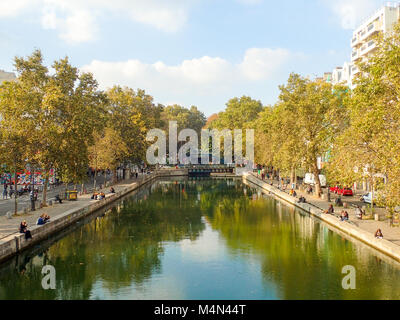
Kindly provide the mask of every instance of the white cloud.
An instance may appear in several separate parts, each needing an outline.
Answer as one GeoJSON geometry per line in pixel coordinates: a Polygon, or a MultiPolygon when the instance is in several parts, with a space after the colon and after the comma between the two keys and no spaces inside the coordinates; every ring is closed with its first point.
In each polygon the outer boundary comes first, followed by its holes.
{"type": "Polygon", "coordinates": [[[333,1],[329,0],[323,0],[331,9],[339,20],[341,26],[345,29],[356,29],[357,25],[361,20],[366,18],[376,10],[377,10],[383,2],[379,0],[337,0],[333,1]]]}
{"type": "Polygon", "coordinates": [[[42,27],[45,29],[56,29],[57,27],[58,20],[56,15],[54,11],[52,11],[44,10],[43,15],[41,19],[42,27]]]}
{"type": "Polygon", "coordinates": [[[24,10],[25,10],[29,7],[36,4],[39,1],[33,0],[0,0],[0,17],[4,17],[15,16],[19,14],[24,10]]]}
{"type": "Polygon", "coordinates": [[[281,72],[288,73],[288,63],[297,56],[284,49],[253,48],[246,51],[240,63],[233,63],[223,58],[206,56],[189,60],[185,60],[176,65],[168,65],[161,61],[150,64],[137,60],[114,62],[93,60],[90,64],[82,67],[81,71],[93,73],[103,89],[110,87],[117,84],[134,88],[143,88],[155,97],[157,101],[165,104],[169,101],[180,101],[187,105],[204,100],[209,101],[211,97],[221,98],[239,94],[242,90],[274,80],[281,72]]]}
{"type": "Polygon", "coordinates": [[[99,17],[105,17],[110,14],[114,14],[120,17],[124,18],[156,28],[164,32],[176,32],[185,26],[187,22],[189,10],[196,0],[145,0],[87,0],[83,1],[79,0],[0,0],[0,16],[7,17],[15,17],[24,12],[32,12],[35,10],[41,10],[41,14],[40,21],[43,28],[57,30],[60,37],[72,44],[78,43],[89,42],[96,39],[98,32],[98,22],[99,17]]]}
{"type": "Polygon", "coordinates": [[[275,49],[275,50],[267,48],[262,49],[256,48],[251,49],[247,50],[243,61],[239,67],[242,72],[248,79],[255,80],[260,80],[268,78],[272,76],[277,69],[283,64],[287,61],[290,56],[290,52],[285,49],[275,49]]]}
{"type": "Polygon", "coordinates": [[[98,28],[94,18],[90,12],[81,10],[82,11],[77,11],[70,15],[64,20],[63,19],[62,24],[61,30],[64,30],[60,33],[60,37],[70,43],[78,43],[89,42],[95,40],[96,38],[98,28]]]}

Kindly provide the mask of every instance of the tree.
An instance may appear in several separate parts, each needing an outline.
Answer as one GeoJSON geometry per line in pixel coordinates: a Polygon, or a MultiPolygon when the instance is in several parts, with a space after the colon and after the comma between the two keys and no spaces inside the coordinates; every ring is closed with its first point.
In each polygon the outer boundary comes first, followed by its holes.
{"type": "Polygon", "coordinates": [[[256,120],[260,112],[264,110],[264,108],[261,102],[246,96],[242,96],[244,97],[231,99],[227,102],[225,111],[219,113],[217,118],[212,122],[209,125],[210,128],[221,129],[228,129],[232,130],[237,129],[242,129],[246,127],[246,124],[250,123],[256,120]]]}
{"type": "Polygon", "coordinates": [[[341,167],[336,170],[336,174],[341,178],[345,177],[354,181],[363,179],[369,181],[373,192],[376,186],[377,175],[386,177],[386,184],[380,185],[382,197],[377,202],[387,206],[391,210],[400,204],[400,195],[399,191],[400,183],[400,144],[399,140],[400,128],[400,66],[399,62],[400,50],[400,25],[396,25],[393,33],[376,39],[376,49],[373,55],[366,62],[358,64],[362,74],[356,82],[356,86],[348,103],[349,115],[349,127],[344,131],[335,148],[333,162],[343,159],[352,165],[346,168],[341,167]]]}
{"type": "Polygon", "coordinates": [[[185,129],[192,129],[196,131],[199,136],[201,132],[204,127],[206,123],[206,118],[204,114],[195,106],[191,106],[191,108],[186,108],[176,104],[174,105],[168,106],[164,108],[162,113],[162,117],[164,124],[164,130],[168,131],[169,121],[177,121],[178,131],[185,129]]]}
{"type": "Polygon", "coordinates": [[[24,116],[28,104],[17,102],[24,101],[24,92],[21,88],[19,83],[13,82],[5,82],[0,87],[0,163],[6,166],[7,171],[14,174],[14,198],[15,200],[14,211],[15,215],[18,212],[17,199],[18,194],[17,189],[17,173],[19,170],[23,170],[26,164],[28,145],[30,142],[29,136],[32,129],[32,121],[24,116]]]}
{"type": "Polygon", "coordinates": [[[92,161],[91,165],[97,168],[107,169],[107,168],[113,171],[113,182],[115,183],[117,178],[116,174],[117,168],[120,164],[129,154],[129,149],[125,141],[121,136],[118,131],[109,127],[104,129],[104,133],[102,135],[98,134],[94,134],[96,139],[94,143],[90,148],[90,152],[92,161]]]}
{"type": "Polygon", "coordinates": [[[120,161],[124,163],[128,162],[139,163],[144,159],[148,145],[146,139],[146,135],[148,130],[161,125],[161,107],[153,104],[153,98],[147,94],[142,90],[135,91],[127,87],[123,88],[115,86],[107,91],[109,119],[108,126],[118,132],[125,143],[128,150],[125,157],[120,161]]]}
{"type": "Polygon", "coordinates": [[[276,106],[278,115],[279,125],[275,130],[280,130],[280,141],[279,152],[277,152],[280,165],[297,167],[301,161],[304,167],[310,168],[315,177],[317,195],[321,196],[321,186],[319,178],[320,170],[318,166],[318,158],[327,153],[330,149],[336,134],[342,126],[346,113],[346,109],[343,103],[346,98],[347,94],[346,88],[339,86],[334,87],[330,84],[322,81],[312,81],[301,77],[295,74],[291,74],[288,81],[287,85],[280,87],[281,92],[278,105],[276,106]]]}
{"type": "MultiPolygon", "coordinates": [[[[53,63],[54,74],[49,74],[47,67],[43,65],[43,58],[40,50],[35,50],[32,55],[26,58],[15,57],[15,66],[18,76],[14,90],[15,92],[8,104],[14,104],[22,114],[23,122],[29,122],[29,140],[27,153],[30,161],[37,163],[42,170],[44,178],[43,201],[44,206],[46,201],[50,170],[55,168],[58,173],[66,182],[70,181],[76,183],[82,181],[88,165],[87,146],[91,139],[93,131],[102,125],[102,118],[105,113],[103,105],[104,95],[97,88],[97,83],[90,74],[79,74],[78,69],[71,66],[67,57],[53,63]]],[[[19,114],[10,115],[13,121],[21,121],[19,114]]]]}
{"type": "MultiPolygon", "coordinates": [[[[31,162],[33,154],[29,151],[34,144],[33,133],[36,127],[36,124],[32,116],[35,104],[42,99],[42,89],[44,85],[46,69],[40,65],[41,57],[40,52],[35,52],[25,63],[23,68],[18,69],[22,77],[16,81],[4,82],[0,87],[0,135],[1,141],[0,145],[1,161],[14,174],[15,194],[15,205],[14,210],[17,214],[17,171],[24,169],[27,162],[31,162]]],[[[19,63],[18,59],[15,63],[19,63]]]]}

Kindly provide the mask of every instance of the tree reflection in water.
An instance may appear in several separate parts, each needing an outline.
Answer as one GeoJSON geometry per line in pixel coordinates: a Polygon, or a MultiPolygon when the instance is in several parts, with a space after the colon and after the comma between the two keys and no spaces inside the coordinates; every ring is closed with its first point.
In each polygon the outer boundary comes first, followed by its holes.
{"type": "MultiPolygon", "coordinates": [[[[97,298],[93,293],[99,285],[113,297],[118,297],[118,292],[133,286],[138,290],[144,289],[152,278],[163,273],[163,259],[166,254],[166,244],[184,241],[202,241],[203,230],[210,228],[224,239],[223,244],[217,242],[214,246],[227,246],[229,256],[224,258],[229,269],[229,260],[233,257],[245,260],[250,258],[261,266],[261,274],[265,287],[274,282],[279,299],[375,299],[400,298],[400,288],[396,280],[400,275],[398,267],[380,260],[365,246],[352,243],[335,234],[317,221],[257,192],[234,179],[210,179],[190,180],[184,179],[177,181],[159,181],[116,204],[112,209],[69,231],[61,238],[20,255],[2,266],[0,270],[0,299],[88,299],[97,298]],[[43,290],[40,285],[42,277],[41,273],[42,265],[52,264],[57,270],[57,290],[43,290]],[[354,265],[357,270],[357,291],[346,291],[341,288],[342,275],[341,270],[344,265],[354,265]]],[[[225,289],[229,290],[229,282],[225,289]]]]}

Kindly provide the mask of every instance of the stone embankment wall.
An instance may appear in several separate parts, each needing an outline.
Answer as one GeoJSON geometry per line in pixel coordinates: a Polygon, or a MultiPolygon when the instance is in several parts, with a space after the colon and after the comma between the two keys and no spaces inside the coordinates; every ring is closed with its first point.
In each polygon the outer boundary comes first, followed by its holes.
{"type": "Polygon", "coordinates": [[[400,247],[393,243],[384,239],[376,239],[374,235],[361,229],[354,225],[347,222],[342,222],[336,217],[325,213],[320,209],[308,203],[297,203],[298,199],[284,192],[260,179],[252,173],[247,173],[243,175],[243,180],[257,186],[263,190],[273,194],[279,198],[305,211],[346,234],[357,239],[383,253],[400,262],[400,247]]]}
{"type": "Polygon", "coordinates": [[[182,176],[187,176],[188,174],[187,170],[183,169],[178,169],[176,170],[160,170],[153,173],[115,193],[108,195],[105,199],[90,203],[89,205],[84,207],[71,209],[51,219],[51,221],[44,225],[38,226],[33,226],[29,229],[32,235],[32,239],[28,240],[25,239],[25,235],[18,232],[0,240],[0,261],[5,260],[26,249],[46,239],[50,236],[71,225],[81,219],[105,207],[115,201],[150,182],[160,178],[182,176]]]}

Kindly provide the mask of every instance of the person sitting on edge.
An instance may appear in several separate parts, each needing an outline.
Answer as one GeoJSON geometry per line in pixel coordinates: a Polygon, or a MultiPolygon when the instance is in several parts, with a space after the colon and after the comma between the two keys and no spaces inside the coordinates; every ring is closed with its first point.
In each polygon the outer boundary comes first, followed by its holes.
{"type": "Polygon", "coordinates": [[[299,199],[298,203],[306,203],[306,200],[302,195],[299,199]]]}
{"type": "Polygon", "coordinates": [[[50,216],[46,214],[44,214],[44,219],[45,223],[50,222],[50,216]]]}
{"type": "Polygon", "coordinates": [[[105,197],[105,195],[102,191],[100,194],[100,200],[104,199],[105,197]]]}
{"type": "Polygon", "coordinates": [[[327,211],[326,209],[324,212],[326,214],[334,214],[334,209],[333,205],[330,205],[327,211]]]}
{"type": "Polygon", "coordinates": [[[375,234],[375,238],[379,239],[383,239],[383,235],[381,229],[378,229],[375,234]]]}
{"type": "Polygon", "coordinates": [[[340,221],[348,221],[349,219],[349,217],[347,211],[342,210],[340,219],[342,220],[340,221]]]}
{"type": "Polygon", "coordinates": [[[115,190],[112,186],[110,189],[110,193],[115,193],[115,190]]]}
{"type": "Polygon", "coordinates": [[[30,239],[32,238],[31,233],[28,229],[28,226],[26,220],[23,220],[20,225],[19,231],[20,233],[24,233],[25,235],[25,239],[30,239]]]}
{"type": "Polygon", "coordinates": [[[61,205],[62,201],[62,200],[59,195],[56,195],[55,197],[55,201],[58,201],[61,205]]]}
{"type": "Polygon", "coordinates": [[[45,218],[43,213],[42,216],[41,214],[37,221],[37,225],[44,225],[46,223],[45,218]]]}
{"type": "Polygon", "coordinates": [[[357,206],[355,210],[356,219],[357,218],[359,219],[362,220],[362,217],[364,213],[362,209],[358,206],[357,206]]]}
{"type": "Polygon", "coordinates": [[[98,199],[97,196],[98,198],[98,193],[96,192],[94,192],[91,198],[92,199],[97,200],[98,199]]]}

